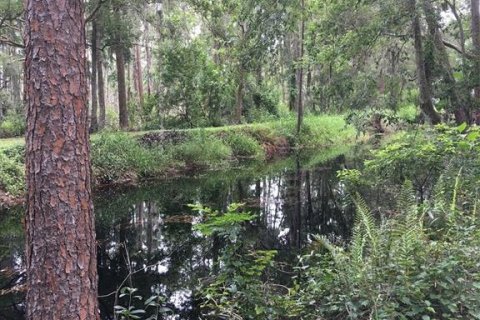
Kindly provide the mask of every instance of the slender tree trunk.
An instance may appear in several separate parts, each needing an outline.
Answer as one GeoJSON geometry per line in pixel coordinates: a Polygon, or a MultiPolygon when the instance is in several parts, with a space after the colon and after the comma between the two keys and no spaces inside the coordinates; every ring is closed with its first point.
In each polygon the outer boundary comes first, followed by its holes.
{"type": "Polygon", "coordinates": [[[97,68],[98,50],[97,27],[97,23],[94,18],[92,22],[91,47],[92,62],[91,67],[91,116],[90,131],[95,133],[98,129],[98,119],[97,115],[98,111],[97,92],[97,68]]]}
{"type": "Polygon", "coordinates": [[[119,114],[119,124],[121,129],[128,129],[129,124],[128,123],[127,95],[126,88],[125,70],[124,49],[122,43],[118,42],[114,47],[116,58],[116,68],[117,72],[118,92],[119,114]]]}
{"type": "Polygon", "coordinates": [[[414,45],[416,62],[417,78],[420,94],[420,107],[422,111],[430,120],[432,124],[437,124],[441,122],[441,117],[436,111],[433,105],[432,99],[431,86],[427,80],[425,64],[425,60],[422,41],[420,19],[416,7],[416,0],[409,0],[409,6],[412,17],[412,29],[414,40],[414,45]]]}
{"type": "Polygon", "coordinates": [[[141,55],[140,46],[136,45],[135,48],[135,57],[136,69],[137,87],[139,99],[139,104],[140,102],[139,109],[143,111],[144,99],[143,76],[143,75],[141,63],[141,55]]]}
{"type": "Polygon", "coordinates": [[[149,26],[148,22],[145,22],[145,45],[146,65],[146,71],[147,89],[147,93],[149,97],[151,94],[151,75],[152,61],[150,45],[149,30],[149,26]]]}
{"type": "MultiPolygon", "coordinates": [[[[479,113],[478,109],[480,108],[480,77],[479,73],[480,67],[480,0],[471,0],[471,17],[472,15],[471,28],[472,40],[475,56],[475,62],[474,67],[476,71],[475,74],[475,80],[474,95],[476,107],[476,113],[479,113]]],[[[477,124],[480,124],[480,113],[476,118],[477,124]]]]}
{"type": "Polygon", "coordinates": [[[294,63],[297,61],[300,54],[300,42],[298,38],[298,33],[291,33],[291,41],[289,45],[291,61],[292,61],[290,69],[289,82],[289,111],[298,111],[298,66],[294,63]]]}
{"type": "Polygon", "coordinates": [[[85,28],[83,14],[84,2],[79,0],[64,1],[58,0],[42,1],[26,0],[26,23],[25,42],[26,46],[25,73],[27,112],[26,167],[27,180],[26,247],[27,284],[26,315],[27,320],[98,319],[96,250],[94,220],[90,186],[90,167],[86,101],[87,97],[85,46],[85,28]]]}
{"type": "Polygon", "coordinates": [[[98,95],[98,103],[99,111],[98,126],[100,130],[104,129],[106,121],[106,114],[105,91],[104,73],[103,71],[104,66],[103,51],[99,50],[100,46],[103,36],[103,20],[101,20],[101,16],[100,14],[97,23],[97,45],[98,43],[97,52],[97,73],[98,95]]]}
{"type": "Polygon", "coordinates": [[[301,1],[302,8],[302,18],[300,30],[300,50],[299,61],[301,64],[298,70],[298,90],[297,88],[298,93],[297,114],[297,134],[299,134],[302,126],[304,114],[303,95],[303,65],[304,47],[305,25],[305,21],[304,12],[305,7],[304,0],[301,1]]]}
{"type": "Polygon", "coordinates": [[[239,70],[238,81],[236,93],[236,97],[235,116],[235,122],[239,124],[242,120],[243,106],[244,91],[245,71],[243,67],[240,62],[239,70]]]}
{"type": "Polygon", "coordinates": [[[98,88],[98,98],[99,114],[98,125],[100,130],[104,129],[106,122],[106,116],[105,93],[105,87],[103,69],[103,54],[100,50],[98,53],[97,68],[97,72],[98,78],[97,76],[98,88]]]}
{"type": "Polygon", "coordinates": [[[438,22],[440,18],[435,10],[436,10],[430,0],[423,0],[423,5],[429,32],[433,43],[436,50],[434,55],[443,74],[443,80],[446,86],[446,90],[451,102],[455,117],[457,123],[469,122],[468,115],[465,104],[460,97],[457,90],[457,86],[446,48],[443,42],[443,35],[438,22]]]}
{"type": "MultiPolygon", "coordinates": [[[[236,95],[235,116],[235,123],[241,123],[242,119],[243,109],[244,108],[243,103],[244,98],[245,80],[247,70],[245,65],[243,61],[243,57],[238,58],[238,79],[236,95]]],[[[246,24],[243,22],[238,24],[240,28],[239,32],[240,40],[242,44],[240,47],[242,47],[245,41],[246,31],[246,24]]]]}
{"type": "Polygon", "coordinates": [[[129,62],[127,62],[125,66],[126,71],[126,75],[127,99],[127,105],[128,107],[128,103],[131,101],[132,97],[132,84],[133,82],[135,88],[136,84],[135,81],[132,81],[132,74],[134,75],[133,71],[132,73],[131,70],[132,64],[129,62]]]}

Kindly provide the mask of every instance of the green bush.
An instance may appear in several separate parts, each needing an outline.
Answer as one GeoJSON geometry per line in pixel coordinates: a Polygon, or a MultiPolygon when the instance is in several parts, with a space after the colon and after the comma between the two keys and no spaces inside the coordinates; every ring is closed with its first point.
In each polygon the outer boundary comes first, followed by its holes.
{"type": "Polygon", "coordinates": [[[200,165],[202,166],[217,165],[231,158],[232,154],[232,149],[220,140],[211,136],[205,136],[204,132],[199,135],[193,136],[191,140],[173,147],[171,151],[172,157],[176,160],[182,161],[190,166],[200,165]]]}
{"type": "Polygon", "coordinates": [[[26,129],[26,125],[25,118],[20,115],[7,115],[4,119],[0,121],[0,138],[18,137],[24,134],[26,129]]]}
{"type": "Polygon", "coordinates": [[[150,149],[143,146],[133,137],[126,133],[103,133],[93,139],[91,151],[92,165],[94,171],[94,175],[108,181],[117,179],[123,176],[132,174],[140,176],[151,175],[157,171],[165,161],[159,149],[150,149]]]}
{"type": "Polygon", "coordinates": [[[402,106],[398,109],[397,114],[398,118],[403,121],[409,123],[414,123],[417,119],[420,114],[419,110],[416,106],[415,104],[408,104],[403,106],[402,106]]]}
{"type": "Polygon", "coordinates": [[[407,180],[412,181],[415,189],[422,200],[430,192],[441,175],[446,175],[448,179],[452,180],[463,166],[465,174],[463,183],[473,184],[475,179],[480,173],[480,164],[477,156],[480,149],[480,131],[478,127],[466,128],[466,126],[452,127],[441,125],[434,128],[414,133],[402,137],[400,141],[395,141],[378,150],[374,151],[371,159],[365,162],[365,169],[364,176],[370,183],[384,186],[383,191],[400,186],[407,180]]]}
{"type": "Polygon", "coordinates": [[[25,172],[23,162],[19,161],[14,157],[7,156],[4,152],[0,152],[0,190],[3,190],[13,195],[20,195],[24,191],[25,187],[24,185],[25,181],[25,172]]]}
{"type": "Polygon", "coordinates": [[[265,153],[258,141],[252,137],[248,135],[241,133],[232,131],[232,132],[225,133],[225,137],[223,139],[227,145],[231,148],[234,156],[240,158],[252,158],[261,160],[265,158],[265,153]]]}

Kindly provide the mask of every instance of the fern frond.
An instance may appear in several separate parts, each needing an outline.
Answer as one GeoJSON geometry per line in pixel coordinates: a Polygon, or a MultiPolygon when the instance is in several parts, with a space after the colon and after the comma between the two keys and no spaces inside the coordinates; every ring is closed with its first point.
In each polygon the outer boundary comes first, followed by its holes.
{"type": "Polygon", "coordinates": [[[397,202],[397,209],[404,215],[410,213],[413,209],[417,207],[416,197],[413,185],[411,181],[410,180],[406,180],[403,185],[400,191],[397,202]]]}
{"type": "Polygon", "coordinates": [[[366,243],[366,239],[365,235],[361,232],[361,226],[358,224],[356,224],[353,231],[352,240],[350,244],[350,256],[353,263],[358,266],[363,264],[363,262],[364,248],[366,243]]]}
{"type": "Polygon", "coordinates": [[[364,232],[365,236],[366,236],[368,241],[371,245],[372,251],[373,249],[374,255],[377,251],[379,238],[379,232],[378,228],[375,223],[375,221],[371,212],[367,205],[361,196],[357,193],[355,197],[353,197],[353,201],[355,204],[357,209],[356,218],[356,223],[360,228],[359,232],[364,232]]]}
{"type": "Polygon", "coordinates": [[[463,168],[462,166],[459,170],[457,175],[456,175],[454,187],[453,192],[452,201],[450,206],[450,210],[452,214],[454,214],[456,210],[456,208],[458,192],[460,188],[461,178],[463,168]]]}

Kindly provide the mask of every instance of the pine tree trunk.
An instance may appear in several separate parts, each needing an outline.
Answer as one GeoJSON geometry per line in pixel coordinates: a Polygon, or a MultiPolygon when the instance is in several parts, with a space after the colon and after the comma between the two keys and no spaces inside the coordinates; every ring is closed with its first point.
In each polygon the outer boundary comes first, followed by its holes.
{"type": "Polygon", "coordinates": [[[149,36],[149,26],[148,22],[145,22],[145,45],[146,65],[146,71],[147,89],[147,93],[149,97],[151,94],[151,75],[152,61],[150,45],[149,36]]]}
{"type": "Polygon", "coordinates": [[[235,118],[235,122],[238,124],[242,122],[243,106],[244,90],[245,72],[242,66],[240,64],[239,69],[238,82],[237,86],[236,95],[235,118]]]}
{"type": "Polygon", "coordinates": [[[304,46],[305,26],[304,11],[305,7],[304,0],[301,1],[302,9],[302,17],[300,29],[300,43],[299,47],[300,47],[299,61],[301,64],[298,69],[298,80],[297,78],[298,83],[297,90],[298,94],[297,111],[297,134],[301,133],[300,132],[303,121],[304,113],[303,89],[303,66],[304,46]]]}
{"type": "Polygon", "coordinates": [[[94,19],[92,22],[91,47],[92,62],[91,67],[91,116],[90,131],[95,133],[98,129],[98,119],[97,115],[98,113],[97,90],[97,69],[98,49],[97,28],[97,24],[94,19]]]}
{"type": "Polygon", "coordinates": [[[129,124],[128,123],[127,95],[126,89],[125,68],[124,52],[123,45],[119,42],[114,46],[116,58],[117,81],[118,85],[118,93],[119,115],[119,124],[121,129],[128,129],[129,124]]]}
{"type": "Polygon", "coordinates": [[[85,47],[85,33],[83,13],[84,2],[79,0],[63,1],[58,0],[42,1],[26,0],[25,63],[25,86],[27,109],[26,170],[27,178],[26,249],[25,253],[27,272],[26,320],[98,319],[96,250],[94,216],[91,198],[89,148],[87,120],[87,95],[85,47]]]}
{"type": "Polygon", "coordinates": [[[105,87],[103,69],[103,54],[100,50],[98,53],[97,68],[97,73],[98,95],[98,99],[99,113],[98,126],[100,130],[104,129],[106,122],[106,115],[105,92],[105,87]]]}
{"type": "Polygon", "coordinates": [[[479,73],[480,67],[480,10],[480,0],[471,0],[471,13],[472,17],[471,28],[472,40],[475,56],[475,62],[474,66],[476,71],[475,76],[476,76],[475,81],[474,95],[476,104],[477,104],[477,108],[480,107],[480,77],[479,73]]]}
{"type": "Polygon", "coordinates": [[[136,71],[137,87],[137,91],[139,98],[139,110],[143,110],[144,100],[143,76],[143,75],[141,63],[141,55],[140,46],[136,45],[135,48],[135,55],[136,71]]]}
{"type": "Polygon", "coordinates": [[[98,96],[98,103],[99,111],[98,126],[100,130],[104,129],[106,122],[106,114],[105,91],[104,73],[103,70],[104,66],[103,51],[99,49],[103,36],[103,20],[101,20],[100,14],[97,23],[97,41],[98,45],[97,52],[97,74],[98,96]]]}
{"type": "Polygon", "coordinates": [[[440,115],[436,111],[433,105],[432,99],[431,86],[427,79],[425,64],[425,60],[422,41],[420,19],[416,9],[416,0],[409,0],[409,8],[412,15],[412,28],[414,40],[414,44],[417,75],[420,94],[420,107],[422,111],[430,120],[432,124],[437,124],[441,122],[440,115]]]}

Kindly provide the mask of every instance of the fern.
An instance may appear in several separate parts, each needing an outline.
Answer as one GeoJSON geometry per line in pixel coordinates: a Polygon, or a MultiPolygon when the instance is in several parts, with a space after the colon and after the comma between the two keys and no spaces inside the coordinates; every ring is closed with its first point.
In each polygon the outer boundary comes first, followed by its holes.
{"type": "Polygon", "coordinates": [[[392,247],[390,251],[390,257],[396,261],[399,265],[403,267],[405,272],[409,270],[413,264],[412,257],[424,241],[423,215],[419,215],[419,206],[416,202],[415,195],[411,181],[406,181],[401,190],[397,204],[398,210],[401,214],[395,221],[391,231],[392,243],[392,247]]]}
{"type": "Polygon", "coordinates": [[[375,223],[373,216],[370,210],[365,202],[358,193],[354,198],[353,196],[353,201],[355,205],[357,210],[356,214],[355,223],[359,228],[358,232],[365,235],[371,247],[373,255],[376,255],[378,247],[379,237],[379,232],[378,228],[375,223]]]}
{"type": "Polygon", "coordinates": [[[454,187],[453,192],[452,201],[450,206],[450,210],[454,218],[455,215],[456,209],[456,208],[458,193],[460,186],[460,181],[462,173],[463,168],[462,166],[459,170],[458,174],[456,175],[454,187]]]}

